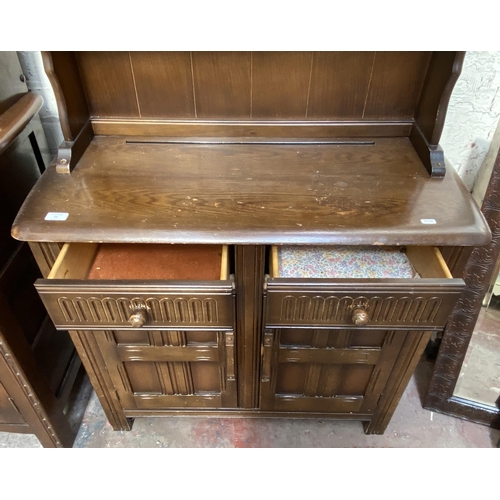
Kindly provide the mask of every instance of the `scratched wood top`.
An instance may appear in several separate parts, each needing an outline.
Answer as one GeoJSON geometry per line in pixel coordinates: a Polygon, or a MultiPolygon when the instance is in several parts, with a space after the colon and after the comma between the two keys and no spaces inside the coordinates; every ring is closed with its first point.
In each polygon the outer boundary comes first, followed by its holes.
{"type": "Polygon", "coordinates": [[[57,174],[53,165],[46,171],[25,202],[15,221],[12,233],[15,238],[28,241],[100,242],[268,244],[482,245],[490,240],[489,230],[472,198],[450,165],[444,179],[431,179],[407,138],[375,138],[372,145],[178,144],[142,143],[156,138],[108,136],[96,136],[71,175],[57,174]],[[48,212],[69,213],[66,221],[46,221],[48,212]],[[435,219],[435,224],[421,223],[427,219],[435,219]]]}

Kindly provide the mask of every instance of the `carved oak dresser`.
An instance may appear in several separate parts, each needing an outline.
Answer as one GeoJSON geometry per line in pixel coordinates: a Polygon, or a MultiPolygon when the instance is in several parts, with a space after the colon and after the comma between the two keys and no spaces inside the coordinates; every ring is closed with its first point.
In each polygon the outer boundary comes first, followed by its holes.
{"type": "Polygon", "coordinates": [[[45,67],[56,94],[65,140],[58,155],[26,199],[11,230],[15,238],[28,242],[44,276],[35,285],[57,329],[68,330],[109,420],[115,429],[130,429],[134,418],[143,416],[194,415],[314,417],[363,421],[365,433],[383,433],[432,333],[441,331],[463,287],[456,249],[487,244],[492,236],[477,206],[453,169],[446,165],[439,141],[451,92],[459,74],[464,54],[447,52],[253,52],[79,52],[44,53],[45,67]],[[378,258],[403,258],[412,275],[385,274],[391,266],[378,258]],[[381,274],[352,274],[362,250],[363,268],[378,268],[381,274]],[[64,244],[54,264],[45,257],[64,244]],[[340,274],[324,274],[327,267],[339,263],[340,274]],[[293,274],[300,265],[307,274],[293,274]]]}

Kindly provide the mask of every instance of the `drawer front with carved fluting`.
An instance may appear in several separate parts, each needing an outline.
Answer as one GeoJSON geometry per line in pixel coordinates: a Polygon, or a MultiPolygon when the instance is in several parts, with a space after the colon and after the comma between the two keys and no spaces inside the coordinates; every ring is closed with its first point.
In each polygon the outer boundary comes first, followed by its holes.
{"type": "Polygon", "coordinates": [[[349,327],[405,329],[427,330],[440,329],[444,326],[463,287],[463,280],[456,279],[431,280],[427,279],[411,280],[373,280],[369,282],[357,280],[339,280],[333,283],[322,279],[313,280],[269,279],[267,283],[266,316],[266,326],[272,328],[287,326],[337,327],[342,328],[349,327]]]}
{"type": "Polygon", "coordinates": [[[180,329],[229,330],[233,328],[234,284],[228,271],[228,250],[226,246],[208,245],[164,245],[67,243],[63,247],[47,278],[36,282],[35,286],[56,327],[63,330],[88,329],[94,330],[125,329],[173,330],[180,329]]]}
{"type": "Polygon", "coordinates": [[[157,282],[125,283],[121,282],[87,281],[73,282],[66,280],[38,280],[35,285],[56,327],[63,330],[86,329],[98,330],[113,329],[134,329],[145,328],[149,330],[162,329],[209,329],[224,330],[233,328],[233,283],[229,280],[206,283],[201,282],[161,284],[157,282]]]}
{"type": "Polygon", "coordinates": [[[435,247],[415,246],[402,249],[394,248],[349,247],[271,248],[270,275],[266,281],[266,313],[265,324],[268,328],[305,326],[323,328],[384,328],[404,330],[439,330],[443,328],[465,285],[464,280],[453,277],[439,249],[435,247]]]}

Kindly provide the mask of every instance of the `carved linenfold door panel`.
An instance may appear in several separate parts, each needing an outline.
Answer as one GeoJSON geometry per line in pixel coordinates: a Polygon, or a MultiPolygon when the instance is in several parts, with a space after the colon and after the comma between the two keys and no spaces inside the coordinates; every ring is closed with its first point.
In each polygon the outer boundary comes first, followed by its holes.
{"type": "Polygon", "coordinates": [[[286,411],[306,411],[372,414],[375,409],[408,332],[402,331],[366,330],[288,329],[265,330],[262,363],[261,392],[261,406],[263,410],[286,411]]]}
{"type": "Polygon", "coordinates": [[[124,410],[184,408],[236,408],[236,384],[234,338],[234,332],[200,331],[144,331],[116,330],[114,331],[97,331],[93,333],[117,393],[124,410]]]}

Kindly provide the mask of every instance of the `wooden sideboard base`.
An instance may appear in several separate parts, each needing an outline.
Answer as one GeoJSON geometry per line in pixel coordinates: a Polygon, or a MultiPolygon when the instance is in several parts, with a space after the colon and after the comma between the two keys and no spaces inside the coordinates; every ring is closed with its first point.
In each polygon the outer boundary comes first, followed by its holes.
{"type": "Polygon", "coordinates": [[[381,435],[385,432],[388,422],[383,428],[374,426],[372,420],[374,416],[369,414],[343,414],[300,412],[280,412],[264,411],[257,409],[238,409],[216,410],[208,409],[204,410],[172,409],[167,410],[147,411],[132,410],[126,411],[127,420],[129,427],[114,430],[132,430],[133,423],[136,418],[192,417],[209,418],[276,418],[299,419],[322,419],[334,421],[357,421],[362,422],[365,434],[370,435],[372,434],[381,435]]]}
{"type": "Polygon", "coordinates": [[[374,415],[364,414],[339,414],[323,413],[301,412],[278,412],[264,411],[257,409],[250,409],[204,410],[170,409],[172,410],[144,411],[131,410],[125,412],[128,418],[129,428],[115,430],[132,430],[133,421],[137,418],[149,417],[156,418],[181,417],[218,418],[250,418],[254,419],[263,418],[309,419],[322,419],[334,421],[358,421],[362,423],[367,435],[374,434],[383,434],[385,429],[376,431],[369,427],[370,420],[374,415]]]}
{"type": "MultiPolygon", "coordinates": [[[[217,274],[225,281],[116,280],[124,276],[112,274],[113,280],[88,280],[88,270],[95,267],[101,273],[108,273],[102,259],[94,263],[99,245],[81,243],[65,245],[47,278],[35,284],[56,326],[62,330],[68,330],[108,419],[114,430],[131,430],[134,418],[147,416],[188,415],[320,418],[362,421],[367,434],[383,434],[432,332],[442,328],[452,303],[440,295],[443,289],[451,297],[463,287],[461,280],[454,280],[437,247],[406,248],[420,277],[414,284],[410,280],[298,280],[266,277],[267,270],[276,275],[269,255],[271,249],[261,245],[225,247],[224,265],[217,263],[217,274]],[[350,315],[330,317],[328,308],[310,318],[307,314],[282,316],[282,301],[270,298],[283,291],[286,303],[296,299],[304,302],[310,295],[317,304],[330,304],[338,294],[343,305],[348,299],[362,302],[372,317],[371,324],[359,327],[351,323],[350,315]],[[145,312],[144,328],[129,323],[123,307],[129,312],[138,307],[145,312]],[[181,313],[181,307],[197,307],[206,299],[216,308],[211,319],[192,309],[181,313]],[[382,300],[385,305],[384,314],[376,312],[382,300]],[[447,282],[454,282],[454,289],[447,290],[447,282]]],[[[123,271],[119,250],[112,266],[123,271]]],[[[165,252],[177,252],[175,246],[167,246],[165,252]]],[[[142,253],[148,246],[137,245],[136,250],[142,253]]],[[[126,262],[130,261],[130,249],[127,245],[126,262]]],[[[104,247],[111,252],[113,244],[104,247]]]]}
{"type": "Polygon", "coordinates": [[[191,416],[191,417],[204,416],[231,418],[245,417],[262,418],[322,418],[333,420],[348,420],[367,421],[373,416],[369,414],[353,414],[347,413],[343,414],[339,413],[334,414],[330,413],[312,412],[281,412],[265,411],[258,409],[195,409],[191,410],[187,409],[165,409],[152,411],[142,410],[126,410],[125,414],[132,419],[146,417],[184,416],[186,417],[191,416]]]}
{"type": "MultiPolygon", "coordinates": [[[[56,327],[69,332],[108,419],[114,430],[130,430],[133,417],[182,415],[308,418],[362,421],[367,434],[383,434],[432,332],[441,331],[464,283],[449,271],[437,247],[487,245],[492,235],[479,210],[457,173],[445,167],[439,144],[448,99],[459,72],[464,53],[447,52],[375,53],[268,53],[56,52],[45,55],[45,65],[56,92],[65,141],[57,164],[53,162],[27,197],[12,226],[13,237],[30,243],[45,276],[48,270],[42,261],[53,255],[57,242],[66,244],[51,272],[35,284],[56,327]],[[285,278],[274,275],[270,255],[273,245],[403,246],[420,279],[382,278],[285,278]],[[221,279],[188,276],[185,271],[197,268],[185,249],[192,244],[227,247],[221,279]],[[114,252],[123,244],[141,245],[145,252],[120,262],[120,274],[112,277],[99,261],[94,265],[98,275],[87,273],[99,243],[114,252]],[[150,272],[162,245],[181,245],[174,251],[183,256],[180,279],[150,272]]],[[[121,257],[117,250],[111,259],[113,270],[121,257]]]]}

